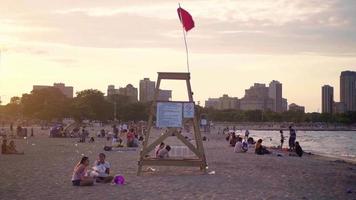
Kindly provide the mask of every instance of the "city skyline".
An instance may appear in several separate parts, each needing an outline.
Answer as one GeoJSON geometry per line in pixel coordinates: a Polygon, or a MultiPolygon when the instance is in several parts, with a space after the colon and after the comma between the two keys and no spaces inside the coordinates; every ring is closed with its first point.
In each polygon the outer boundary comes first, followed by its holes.
{"type": "MultiPolygon", "coordinates": [[[[147,77],[154,81],[157,79],[157,72],[185,71],[185,52],[180,23],[176,13],[177,5],[176,1],[155,1],[155,3],[139,0],[117,2],[109,1],[105,3],[81,1],[30,1],[23,3],[4,0],[0,9],[0,95],[4,105],[13,96],[19,96],[32,90],[32,85],[50,85],[55,82],[61,82],[73,86],[75,92],[85,89],[94,88],[104,92],[109,84],[124,86],[129,83],[138,88],[140,79],[147,77]]],[[[327,84],[334,86],[334,94],[340,94],[340,85],[339,80],[340,72],[348,70],[355,71],[356,56],[355,12],[356,2],[348,0],[312,1],[249,1],[239,2],[227,1],[223,3],[213,0],[209,1],[180,2],[194,17],[196,27],[187,34],[190,56],[191,81],[195,100],[203,103],[207,98],[224,95],[243,97],[245,89],[254,83],[262,82],[267,83],[271,80],[277,80],[283,83],[283,95],[289,102],[305,106],[307,112],[321,111],[320,86],[327,84]]],[[[186,99],[184,85],[170,82],[162,85],[163,89],[173,90],[173,101],[186,99]]],[[[335,95],[334,100],[340,102],[339,96],[335,95]]]]}

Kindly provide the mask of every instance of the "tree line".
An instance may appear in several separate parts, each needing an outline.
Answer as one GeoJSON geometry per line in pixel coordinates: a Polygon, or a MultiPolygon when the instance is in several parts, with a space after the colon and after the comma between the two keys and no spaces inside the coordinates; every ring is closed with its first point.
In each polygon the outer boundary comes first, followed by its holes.
{"type": "Polygon", "coordinates": [[[334,114],[328,113],[319,113],[315,112],[311,113],[305,113],[297,111],[288,111],[280,113],[270,111],[252,110],[245,111],[239,110],[216,110],[209,108],[202,108],[200,112],[205,114],[208,119],[213,121],[230,122],[293,122],[297,123],[306,122],[310,122],[314,123],[319,122],[331,123],[352,124],[356,123],[356,112],[350,112],[334,114]]]}
{"type": "MultiPolygon", "coordinates": [[[[148,119],[150,103],[131,102],[127,96],[117,95],[113,95],[106,98],[101,91],[94,89],[89,89],[78,92],[76,98],[67,98],[58,88],[48,88],[40,90],[34,90],[29,94],[25,94],[21,97],[12,97],[10,101],[7,105],[0,106],[0,121],[32,120],[53,121],[59,121],[65,118],[72,118],[78,121],[84,120],[93,120],[106,121],[116,119],[122,121],[138,121],[142,120],[147,121],[148,119]]],[[[248,111],[236,110],[217,110],[210,108],[205,108],[197,106],[196,110],[199,116],[213,121],[230,122],[320,122],[350,124],[356,123],[356,112],[350,112],[339,114],[317,113],[307,113],[290,111],[279,113],[269,111],[253,110],[248,111]]]]}
{"type": "Polygon", "coordinates": [[[148,116],[148,105],[143,103],[137,102],[130,103],[128,97],[120,95],[115,95],[109,98],[105,97],[101,91],[94,89],[89,89],[78,92],[76,98],[67,98],[58,88],[45,88],[47,89],[35,90],[29,94],[25,94],[21,97],[12,97],[9,104],[0,107],[0,120],[4,121],[29,120],[39,120],[48,122],[53,121],[60,121],[65,118],[72,118],[78,121],[85,120],[93,120],[104,121],[113,120],[115,116],[114,117],[115,112],[117,120],[128,121],[132,120],[136,121],[143,120],[147,120],[148,116]]]}

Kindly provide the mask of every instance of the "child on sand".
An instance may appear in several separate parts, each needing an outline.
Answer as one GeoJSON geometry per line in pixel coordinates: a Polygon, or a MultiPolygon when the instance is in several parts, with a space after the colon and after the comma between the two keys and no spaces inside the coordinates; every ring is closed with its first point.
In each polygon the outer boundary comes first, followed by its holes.
{"type": "Polygon", "coordinates": [[[89,158],[85,156],[84,156],[79,163],[75,166],[72,177],[72,182],[73,186],[91,186],[94,184],[94,180],[92,177],[86,176],[87,168],[89,165],[89,158]]]}
{"type": "Polygon", "coordinates": [[[281,144],[280,147],[282,150],[283,146],[283,145],[285,138],[283,134],[283,130],[280,130],[281,137],[280,135],[281,139],[280,140],[281,144]]]}

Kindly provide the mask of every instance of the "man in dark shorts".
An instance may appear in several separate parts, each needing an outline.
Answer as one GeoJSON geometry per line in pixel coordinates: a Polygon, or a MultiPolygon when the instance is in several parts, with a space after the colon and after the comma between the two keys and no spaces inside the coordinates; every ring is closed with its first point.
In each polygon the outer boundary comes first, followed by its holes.
{"type": "Polygon", "coordinates": [[[296,133],[295,128],[294,130],[292,126],[290,126],[289,129],[290,133],[289,142],[289,150],[291,150],[291,151],[295,149],[296,133]]]}

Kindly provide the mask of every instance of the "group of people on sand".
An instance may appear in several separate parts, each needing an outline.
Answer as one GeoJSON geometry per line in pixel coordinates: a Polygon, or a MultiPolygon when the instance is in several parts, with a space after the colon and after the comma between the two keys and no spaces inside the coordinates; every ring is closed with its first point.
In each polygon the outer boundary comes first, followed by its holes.
{"type": "Polygon", "coordinates": [[[1,149],[2,154],[24,154],[24,152],[21,152],[16,149],[15,141],[11,140],[8,145],[7,143],[7,139],[5,137],[2,142],[1,149]]]}
{"type": "MultiPolygon", "coordinates": [[[[250,138],[249,136],[249,132],[247,129],[245,132],[245,136],[243,139],[240,135],[236,135],[235,132],[230,132],[226,139],[227,140],[229,141],[229,145],[233,147],[234,147],[234,152],[239,153],[243,153],[248,151],[249,145],[254,145],[255,149],[255,154],[262,155],[271,153],[267,148],[266,146],[262,145],[263,139],[258,139],[256,143],[251,136],[250,138]]],[[[288,151],[295,152],[297,156],[301,157],[303,155],[303,151],[298,141],[296,141],[296,133],[295,129],[291,126],[289,128],[290,135],[289,138],[289,147],[288,151]]],[[[280,130],[281,138],[280,143],[281,141],[280,148],[281,149],[283,149],[283,144],[285,140],[285,136],[283,134],[283,130],[280,130]]],[[[295,154],[291,154],[289,155],[293,155],[295,154]]]]}
{"type": "Polygon", "coordinates": [[[162,159],[165,158],[169,158],[169,153],[171,149],[172,148],[168,145],[167,145],[163,142],[161,142],[160,145],[157,146],[155,150],[155,157],[158,158],[162,159]]]}
{"type": "Polygon", "coordinates": [[[110,167],[111,167],[109,162],[105,160],[107,156],[103,153],[98,154],[98,159],[94,162],[94,166],[90,169],[89,168],[89,159],[87,156],[83,156],[80,161],[81,162],[78,162],[74,168],[72,176],[72,182],[73,186],[90,186],[94,185],[94,182],[101,183],[109,183],[113,180],[114,176],[110,176],[110,167]]]}

